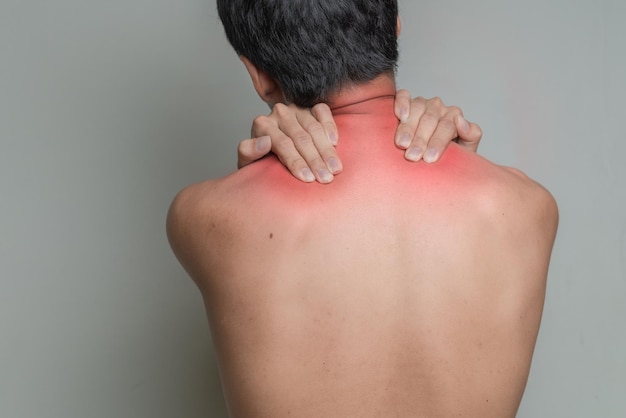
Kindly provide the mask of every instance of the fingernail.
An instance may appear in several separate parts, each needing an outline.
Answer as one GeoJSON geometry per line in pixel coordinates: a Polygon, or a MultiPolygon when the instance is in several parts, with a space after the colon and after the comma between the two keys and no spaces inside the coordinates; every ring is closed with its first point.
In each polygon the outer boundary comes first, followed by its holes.
{"type": "Polygon", "coordinates": [[[427,163],[431,163],[436,161],[438,156],[438,151],[434,149],[430,149],[428,150],[427,150],[423,158],[427,163]]]}
{"type": "Polygon", "coordinates": [[[420,148],[412,147],[406,152],[405,157],[407,159],[411,161],[417,161],[421,158],[422,151],[420,148]]]}
{"type": "Polygon", "coordinates": [[[321,183],[328,183],[332,181],[333,177],[331,173],[326,169],[320,169],[319,171],[318,169],[318,175],[321,183]]]}
{"type": "Polygon", "coordinates": [[[302,179],[306,182],[311,182],[315,181],[315,177],[311,170],[309,168],[305,168],[301,171],[302,177],[302,179]]]}
{"type": "Polygon", "coordinates": [[[400,111],[400,119],[402,123],[406,123],[409,115],[409,110],[407,107],[403,107],[400,111]]]}
{"type": "Polygon", "coordinates": [[[271,146],[271,141],[269,136],[262,136],[264,137],[260,137],[255,140],[255,148],[257,152],[264,152],[268,147],[268,145],[271,146]]]}
{"type": "Polygon", "coordinates": [[[407,133],[403,133],[400,137],[398,141],[398,146],[403,147],[401,148],[406,148],[410,145],[411,139],[410,135],[407,133]]]}
{"type": "Polygon", "coordinates": [[[338,173],[342,170],[341,164],[339,162],[336,158],[332,158],[328,160],[328,165],[330,169],[333,174],[338,173]]]}
{"type": "Polygon", "coordinates": [[[337,145],[337,135],[333,132],[331,131],[329,134],[329,139],[332,145],[337,145]]]}

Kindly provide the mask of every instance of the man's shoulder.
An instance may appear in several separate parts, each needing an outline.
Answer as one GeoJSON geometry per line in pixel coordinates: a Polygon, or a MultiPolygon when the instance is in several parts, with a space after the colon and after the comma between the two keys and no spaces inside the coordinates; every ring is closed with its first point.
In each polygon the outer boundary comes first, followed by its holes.
{"type": "Polygon", "coordinates": [[[250,218],[255,209],[254,205],[265,199],[262,192],[268,188],[259,188],[255,179],[261,179],[265,177],[259,172],[250,170],[246,167],[221,178],[212,179],[189,185],[177,193],[170,206],[167,218],[167,228],[168,236],[174,247],[179,240],[183,245],[197,236],[203,239],[209,238],[214,230],[224,230],[227,226],[231,229],[242,223],[246,218],[250,218]]]}
{"type": "Polygon", "coordinates": [[[507,177],[506,181],[510,188],[510,192],[516,197],[515,202],[521,206],[534,210],[541,210],[549,212],[553,212],[553,215],[558,215],[558,210],[556,201],[550,192],[546,188],[536,181],[532,179],[519,169],[503,166],[499,166],[503,171],[507,173],[507,177]]]}
{"type": "Polygon", "coordinates": [[[219,180],[208,180],[200,183],[195,183],[187,186],[178,192],[171,203],[168,215],[168,220],[181,218],[186,219],[195,215],[204,208],[210,205],[215,195],[219,190],[219,180]]]}
{"type": "Polygon", "coordinates": [[[198,218],[206,219],[212,214],[217,214],[221,210],[227,210],[232,200],[236,200],[237,196],[241,195],[246,187],[247,180],[243,176],[245,170],[242,169],[234,172],[224,177],[214,179],[210,179],[189,185],[185,187],[177,193],[170,206],[168,217],[173,219],[182,218],[194,222],[199,220],[198,218]]]}
{"type": "Polygon", "coordinates": [[[556,201],[550,192],[542,185],[528,176],[521,170],[505,166],[494,165],[494,169],[499,174],[486,181],[483,190],[487,209],[485,214],[495,220],[494,225],[501,225],[508,231],[517,235],[534,236],[543,236],[547,240],[553,240],[557,229],[559,216],[558,207],[556,201]]]}
{"type": "Polygon", "coordinates": [[[553,230],[558,221],[558,209],[555,200],[548,190],[518,169],[497,164],[477,154],[472,153],[458,146],[450,146],[442,158],[441,171],[446,173],[441,175],[449,186],[442,191],[447,199],[455,200],[457,205],[462,206],[468,219],[479,220],[483,219],[495,227],[504,227],[508,229],[523,228],[529,228],[535,225],[549,225],[553,230]]]}
{"type": "Polygon", "coordinates": [[[479,155],[462,148],[456,144],[452,144],[442,158],[442,169],[447,172],[447,182],[456,183],[465,188],[473,190],[475,194],[468,194],[479,200],[487,200],[497,204],[507,204],[522,208],[528,206],[543,206],[556,208],[556,203],[550,192],[539,183],[532,179],[519,169],[497,164],[479,155]]]}
{"type": "MultiPolygon", "coordinates": [[[[226,197],[223,190],[223,180],[209,180],[203,182],[190,185],[181,190],[175,197],[169,207],[166,224],[167,236],[173,251],[183,266],[187,269],[197,264],[198,250],[206,247],[206,240],[214,235],[221,218],[226,218],[220,215],[226,208],[223,203],[226,197]]],[[[190,275],[194,276],[193,272],[189,271],[190,275]]]]}

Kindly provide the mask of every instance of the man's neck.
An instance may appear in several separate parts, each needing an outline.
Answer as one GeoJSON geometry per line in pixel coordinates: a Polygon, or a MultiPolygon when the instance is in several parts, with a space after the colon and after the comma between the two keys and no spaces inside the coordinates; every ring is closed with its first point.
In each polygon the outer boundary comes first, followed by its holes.
{"type": "Polygon", "coordinates": [[[388,158],[389,164],[393,161],[403,162],[400,152],[394,145],[393,136],[399,122],[394,113],[394,102],[396,87],[393,77],[387,76],[381,76],[369,82],[342,89],[327,102],[332,111],[339,133],[340,139],[337,147],[347,172],[351,166],[354,173],[359,173],[358,166],[366,170],[371,164],[373,154],[378,158],[388,158]]]}
{"type": "Polygon", "coordinates": [[[387,97],[394,97],[396,92],[396,85],[393,76],[382,75],[369,82],[344,88],[336,94],[330,97],[327,103],[330,107],[334,115],[347,114],[357,112],[362,113],[357,109],[360,108],[359,104],[368,102],[380,98],[387,97]]]}

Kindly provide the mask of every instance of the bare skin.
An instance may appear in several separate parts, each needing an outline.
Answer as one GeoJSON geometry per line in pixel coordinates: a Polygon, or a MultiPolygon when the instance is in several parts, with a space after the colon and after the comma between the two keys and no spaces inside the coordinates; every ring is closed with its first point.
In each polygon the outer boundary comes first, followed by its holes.
{"type": "Polygon", "coordinates": [[[168,236],[176,255],[202,292],[216,349],[224,391],[232,418],[332,417],[449,417],[502,418],[515,416],[526,383],[541,316],[549,260],[558,222],[557,207],[550,193],[518,171],[495,165],[453,143],[435,164],[405,162],[393,141],[398,122],[393,111],[394,81],[383,76],[372,83],[339,96],[331,104],[341,140],[337,147],[345,171],[329,184],[306,184],[294,178],[278,159],[271,156],[223,178],[193,185],[178,194],[168,216],[168,236]]]}
{"type": "MultiPolygon", "coordinates": [[[[243,167],[266,156],[270,152],[274,153],[295,177],[305,182],[329,183],[343,170],[342,161],[335,148],[339,140],[339,135],[330,109],[327,104],[321,103],[310,109],[301,109],[296,106],[277,103],[268,116],[263,115],[255,118],[252,128],[252,138],[240,142],[238,149],[238,168],[243,167]]],[[[410,93],[405,89],[397,91],[393,110],[400,123],[393,140],[398,148],[405,150],[404,157],[409,161],[416,161],[436,162],[441,156],[449,143],[453,140],[466,149],[476,152],[482,137],[482,132],[479,126],[474,123],[466,121],[460,108],[456,106],[445,106],[439,97],[428,99],[421,97],[411,99],[410,93]]]]}

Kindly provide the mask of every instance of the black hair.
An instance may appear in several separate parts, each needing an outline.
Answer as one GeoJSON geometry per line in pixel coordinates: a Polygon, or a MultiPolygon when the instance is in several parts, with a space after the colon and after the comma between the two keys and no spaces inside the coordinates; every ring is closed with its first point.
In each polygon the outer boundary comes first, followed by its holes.
{"type": "Polygon", "coordinates": [[[394,74],[398,59],[397,32],[398,0],[217,0],[218,12],[229,41],[238,54],[243,56],[274,79],[280,86],[287,100],[303,107],[309,107],[324,101],[333,93],[346,86],[370,81],[383,74],[394,74]]]}

